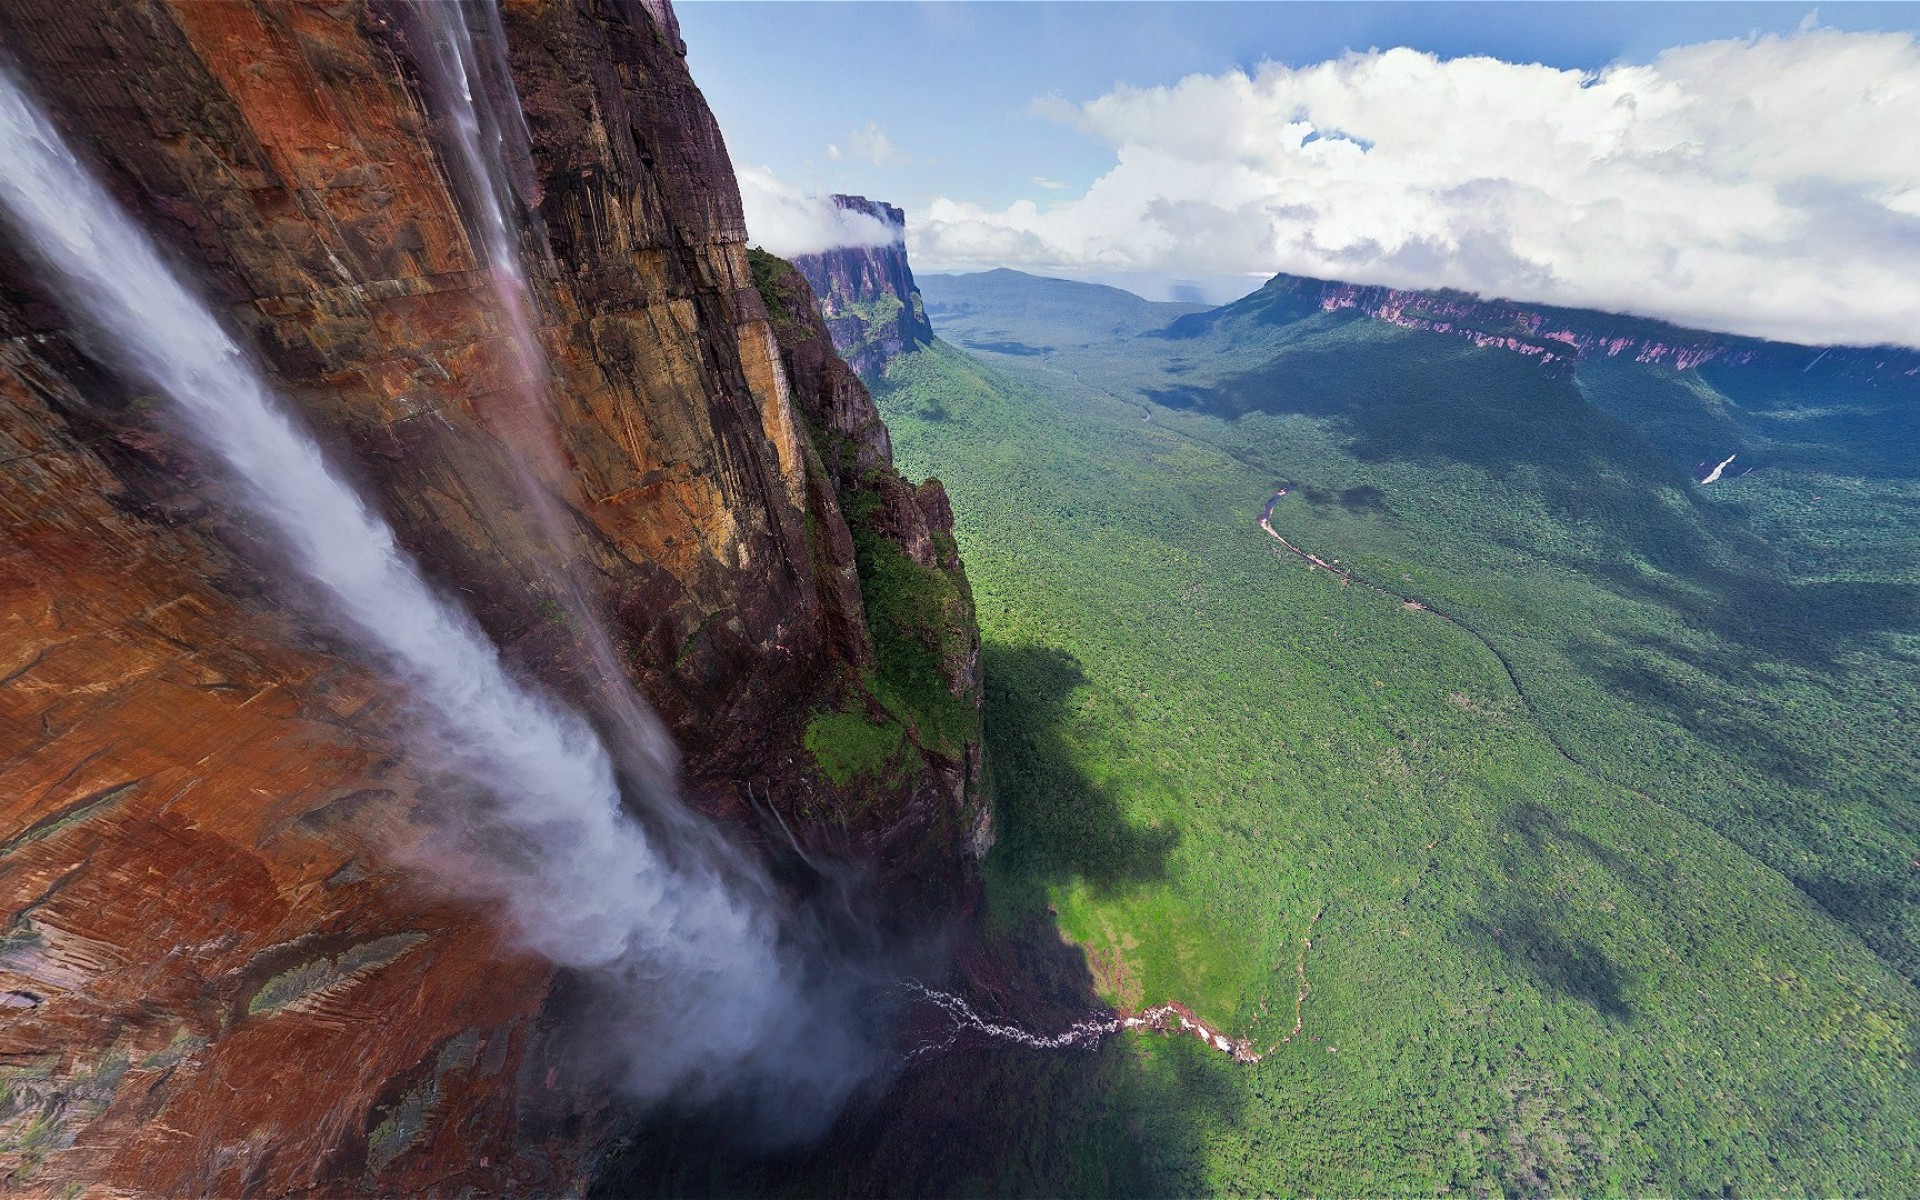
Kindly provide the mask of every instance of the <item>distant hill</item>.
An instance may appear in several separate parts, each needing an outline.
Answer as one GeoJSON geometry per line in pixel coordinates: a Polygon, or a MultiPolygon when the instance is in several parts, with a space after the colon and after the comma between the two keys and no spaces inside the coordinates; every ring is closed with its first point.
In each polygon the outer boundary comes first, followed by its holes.
{"type": "Polygon", "coordinates": [[[1182,340],[1228,329],[1244,334],[1263,326],[1282,326],[1319,313],[1355,313],[1407,328],[1440,333],[1551,362],[1608,358],[1686,369],[1708,365],[1809,369],[1817,365],[1829,376],[1869,381],[1920,377],[1920,351],[1896,347],[1813,347],[1693,329],[1647,318],[1478,297],[1455,290],[1412,291],[1279,274],[1254,293],[1227,305],[1182,317],[1167,328],[1164,336],[1182,340]]]}
{"type": "MultiPolygon", "coordinates": [[[[1453,347],[1496,350],[1524,371],[1513,379],[1573,377],[1589,404],[1631,424],[1688,473],[1739,454],[1727,477],[1760,466],[1907,473],[1920,458],[1920,352],[1896,347],[1813,347],[1701,331],[1625,315],[1479,298],[1457,291],[1416,292],[1280,275],[1241,300],[1215,308],[1150,302],[1119,289],[1004,270],[929,278],[924,292],[939,334],[974,352],[1014,359],[1065,355],[1081,373],[1100,373],[1124,359],[1128,393],[1145,403],[1233,418],[1253,411],[1288,412],[1319,388],[1330,405],[1358,378],[1386,368],[1388,358],[1339,350],[1362,332],[1327,338],[1350,324],[1389,326],[1421,335],[1397,345],[1390,358],[1454,361],[1453,347]]],[[[1461,378],[1438,365],[1442,395],[1461,378]]],[[[1506,372],[1476,358],[1473,370],[1506,372]]]]}
{"type": "Polygon", "coordinates": [[[1098,340],[1128,337],[1162,328],[1183,317],[1207,312],[1203,305],[1149,301],[1119,288],[1033,275],[1004,268],[975,274],[925,276],[919,284],[937,334],[961,345],[1000,354],[1036,356],[1064,346],[1082,346],[1098,340]]]}
{"type": "Polygon", "coordinates": [[[1083,980],[1118,1008],[1176,1000],[1264,1058],[1243,1064],[1183,1037],[1072,1057],[970,1051],[908,1075],[869,1130],[809,1158],[804,1193],[1212,1195],[1908,1194],[1919,1144],[1920,764],[1911,730],[1920,705],[1920,385],[1909,352],[1780,346],[1602,314],[1285,278],[1227,307],[1176,315],[1113,289],[997,272],[927,286],[939,344],[895,361],[877,397],[905,469],[944,481],[979,608],[998,839],[985,874],[992,963],[1042,962],[1065,946],[1078,956],[1050,975],[992,976],[995,1012],[1036,1031],[1065,1027],[1046,999],[1083,980]]]}

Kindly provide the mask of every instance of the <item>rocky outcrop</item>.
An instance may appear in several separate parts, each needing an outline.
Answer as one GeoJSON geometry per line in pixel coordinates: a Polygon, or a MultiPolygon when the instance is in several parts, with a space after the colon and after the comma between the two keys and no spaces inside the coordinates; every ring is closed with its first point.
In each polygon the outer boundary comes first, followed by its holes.
{"type": "MultiPolygon", "coordinates": [[[[944,797],[900,797],[917,815],[889,822],[893,827],[938,829],[942,838],[962,833],[970,854],[979,858],[992,843],[991,806],[983,793],[978,724],[982,699],[979,638],[969,586],[954,542],[952,506],[938,478],[912,485],[893,467],[889,434],[866,386],[839,356],[809,284],[793,265],[757,249],[750,252],[754,277],[769,313],[808,448],[810,466],[825,483],[819,503],[844,513],[850,536],[845,547],[835,544],[821,574],[848,581],[841,611],[862,621],[876,651],[875,669],[860,680],[837,712],[817,714],[808,734],[816,753],[845,738],[844,715],[858,712],[868,723],[851,731],[872,737],[872,729],[896,729],[901,761],[924,760],[945,782],[944,797]]],[[[886,770],[877,765],[856,782],[878,790],[884,808],[900,807],[885,800],[886,770]]]]}
{"type": "Polygon", "coordinates": [[[1198,336],[1226,321],[1296,319],[1318,312],[1354,312],[1392,324],[1466,339],[1477,345],[1530,356],[1545,364],[1611,357],[1687,371],[1711,364],[1724,366],[1765,365],[1807,368],[1819,363],[1824,371],[1862,380],[1920,377],[1920,352],[1890,347],[1856,348],[1805,347],[1690,329],[1648,319],[1482,298],[1453,290],[1415,291],[1311,279],[1281,273],[1248,297],[1221,308],[1179,319],[1162,336],[1177,338],[1198,336]]]}
{"type": "Polygon", "coordinates": [[[908,262],[904,241],[905,218],[902,209],[862,197],[836,194],[830,198],[840,208],[865,215],[895,231],[895,238],[887,245],[844,247],[794,257],[792,262],[813,289],[835,347],[863,378],[876,381],[893,358],[932,343],[934,334],[908,262]]]}
{"type": "MultiPolygon", "coordinates": [[[[519,669],[591,710],[582,637],[557,601],[556,559],[580,562],[592,604],[608,615],[620,663],[677,736],[690,799],[755,840],[754,800],[770,797],[801,842],[864,860],[903,896],[935,898],[965,872],[964,831],[979,820],[976,663],[951,647],[972,637],[971,612],[940,497],[897,497],[882,426],[861,433],[852,490],[819,451],[814,390],[799,408],[748,260],[737,192],[716,125],[691,80],[665,3],[506,3],[504,41],[531,152],[514,164],[518,239],[551,378],[524,386],[455,177],[445,121],[423,89],[418,16],[389,0],[3,0],[0,40],[51,113],[119,197],[201,281],[311,426],[379,505],[438,585],[470,607],[519,669]],[[563,524],[526,501],[529,471],[563,524]],[[865,730],[900,733],[876,762],[865,730]]],[[[0,246],[0,1007],[0,1179],[44,1193],[78,1185],[152,1194],[564,1190],[584,1172],[606,1104],[575,1089],[551,1049],[553,970],[506,948],[487,915],[427,888],[401,863],[433,805],[435,779],[407,754],[405,700],[301,612],[286,569],[170,425],[166,404],[129,385],[18,255],[0,246]]],[[[823,353],[808,380],[848,370],[823,353]]]]}

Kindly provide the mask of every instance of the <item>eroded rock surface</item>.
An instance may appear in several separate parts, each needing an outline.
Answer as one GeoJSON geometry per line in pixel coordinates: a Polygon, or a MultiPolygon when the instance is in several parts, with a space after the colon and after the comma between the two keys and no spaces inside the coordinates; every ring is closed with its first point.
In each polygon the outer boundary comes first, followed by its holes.
{"type": "Polygon", "coordinates": [[[834,346],[862,377],[876,381],[893,358],[931,344],[935,337],[912,273],[904,243],[905,217],[900,208],[859,196],[836,194],[830,198],[841,209],[862,214],[895,231],[893,240],[887,245],[842,247],[794,257],[792,261],[814,292],[834,346]]]}
{"type": "MultiPolygon", "coordinates": [[[[938,659],[943,694],[913,697],[945,723],[922,730],[874,694],[903,643],[872,638],[861,573],[907,561],[948,581],[938,617],[964,643],[973,623],[942,503],[881,497],[884,520],[844,520],[846,490],[809,437],[747,259],[737,192],[717,128],[689,75],[665,4],[507,2],[506,49],[532,152],[514,165],[520,253],[551,378],[526,387],[450,169],[445,120],[423,93],[416,17],[382,0],[3,0],[0,41],[67,136],[256,349],[269,374],[446,593],[469,606],[519,669],[590,709],[581,635],[557,600],[556,561],[578,560],[625,670],[677,736],[690,799],[752,841],[766,838],[745,788],[780,807],[801,842],[872,864],[876,881],[930,900],[961,878],[985,807],[978,795],[977,658],[938,659]],[[853,719],[901,723],[901,751],[883,764],[849,763],[818,730],[853,719]],[[529,471],[565,517],[559,540],[525,497],[529,471]]],[[[407,698],[314,622],[293,576],[170,424],[166,402],[130,385],[15,250],[0,245],[0,978],[0,1181],[47,1194],[78,1184],[143,1194],[558,1190],[583,1176],[607,1108],[556,1065],[549,967],[510,950],[485,913],[444,897],[396,859],[445,800],[405,740],[407,698]]],[[[881,427],[864,432],[864,472],[892,471],[881,427]]]]}

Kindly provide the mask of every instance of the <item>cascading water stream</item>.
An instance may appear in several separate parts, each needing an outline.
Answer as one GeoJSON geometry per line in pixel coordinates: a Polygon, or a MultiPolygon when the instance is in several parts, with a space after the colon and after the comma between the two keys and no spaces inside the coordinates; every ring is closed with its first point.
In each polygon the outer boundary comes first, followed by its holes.
{"type": "MultiPolygon", "coordinates": [[[[0,69],[0,222],[38,262],[73,315],[99,328],[106,357],[169,398],[182,431],[224,468],[246,510],[276,536],[293,564],[321,590],[326,618],[418,698],[422,740],[478,797],[463,816],[481,851],[460,858],[448,886],[499,903],[528,950],[587,973],[619,1043],[600,1047],[624,1089],[643,1098],[748,1099],[770,1141],[816,1134],[877,1066],[890,1026],[888,995],[910,994],[935,1006],[956,1027],[1043,1050],[1088,1044],[1129,1027],[1201,1029],[1169,1008],[1139,1017],[1094,1016],[1051,1038],[980,1019],[963,999],[890,976],[871,953],[834,949],[835,934],[804,913],[782,919],[767,877],[681,804],[664,804],[669,855],[624,808],[615,758],[585,719],[517,682],[469,614],[429,587],[383,520],[339,477],[215,314],[174,274],[146,235],[87,173],[15,81],[0,69]]],[[[497,292],[515,339],[529,399],[545,409],[545,372],[495,176],[487,170],[480,121],[461,122],[497,292]]],[[[574,585],[568,594],[592,639],[617,732],[633,738],[671,801],[671,749],[653,716],[625,685],[603,632],[574,585]]],[[[479,78],[464,23],[438,16],[463,81],[479,78]]],[[[528,473],[529,495],[557,532],[564,524],[556,502],[528,473]]],[[[459,96],[472,118],[474,93],[463,85],[459,96]]]]}
{"type": "Polygon", "coordinates": [[[1020,1026],[987,1018],[978,1013],[964,996],[909,981],[900,985],[903,992],[929,1005],[949,1023],[943,1038],[923,1042],[905,1052],[904,1062],[952,1049],[968,1033],[989,1041],[1042,1051],[1096,1048],[1108,1038],[1123,1031],[1190,1032],[1208,1046],[1245,1063],[1257,1063],[1265,1057],[1244,1040],[1231,1039],[1211,1027],[1180,1005],[1168,1003],[1131,1015],[1096,1012],[1053,1034],[1035,1033],[1020,1026]]]}
{"type": "Polygon", "coordinates": [[[21,248],[39,260],[74,315],[99,327],[118,367],[158,388],[176,407],[182,429],[225,467],[249,512],[279,537],[294,564],[325,592],[328,617],[417,696],[432,747],[484,797],[467,815],[481,842],[506,843],[507,852],[486,856],[476,877],[448,881],[500,902],[529,949],[612,983],[640,1024],[624,1083],[643,1094],[715,1095],[746,1078],[807,1101],[829,1116],[865,1069],[862,1047],[871,1035],[812,995],[803,964],[784,948],[760,874],[703,848],[667,864],[641,827],[622,809],[613,762],[584,720],[527,689],[506,673],[497,651],[467,614],[428,587],[385,523],[336,475],[212,312],[173,275],[150,240],[87,173],[11,77],[0,71],[0,210],[21,248]],[[812,1057],[786,1048],[808,1042],[812,1057]]]}
{"type": "Polygon", "coordinates": [[[616,747],[630,759],[628,775],[657,815],[673,818],[683,814],[674,794],[675,756],[671,741],[657,717],[629,685],[574,553],[571,521],[550,487],[565,474],[565,458],[552,408],[549,363],[537,335],[536,302],[521,265],[518,240],[510,214],[521,204],[508,163],[531,163],[530,141],[505,55],[505,33],[494,1],[416,0],[409,9],[420,37],[416,55],[424,82],[451,137],[453,183],[465,203],[493,290],[497,314],[507,328],[517,411],[525,422],[520,436],[505,439],[515,459],[517,489],[542,526],[546,551],[553,559],[562,602],[585,641],[600,709],[617,734],[616,747]],[[481,25],[485,43],[475,42],[473,21],[481,25]],[[506,103],[494,102],[495,91],[506,93],[506,103]]]}
{"type": "MultiPolygon", "coordinates": [[[[509,327],[521,415],[533,418],[545,436],[513,448],[539,460],[540,472],[522,468],[521,490],[548,529],[552,547],[566,545],[565,515],[537,476],[556,477],[561,456],[546,383],[550,372],[532,320],[537,306],[523,271],[511,212],[520,201],[508,164],[530,162],[529,138],[518,106],[495,103],[495,91],[514,99],[513,78],[504,58],[505,36],[495,0],[438,3],[417,0],[411,8],[425,36],[420,57],[424,81],[451,136],[459,189],[477,229],[501,316],[509,327]],[[475,41],[476,24],[485,43],[475,41]]],[[[1058,1035],[1037,1035],[1014,1026],[982,1020],[963,997],[908,981],[897,990],[932,1006],[952,1023],[950,1037],[920,1046],[907,1053],[908,1061],[951,1046],[963,1031],[1034,1049],[1053,1050],[1094,1045],[1123,1029],[1179,1027],[1201,1030],[1170,1006],[1136,1017],[1091,1015],[1058,1035]]],[[[605,691],[632,692],[605,686],[618,671],[607,636],[582,587],[576,562],[565,557],[560,565],[567,573],[569,610],[587,635],[605,691]]],[[[632,714],[621,723],[641,730],[652,745],[659,722],[635,700],[624,706],[632,714]]],[[[769,795],[765,804],[798,855],[812,866],[769,795]]],[[[1208,1029],[1200,1035],[1227,1050],[1228,1042],[1208,1029]]]]}

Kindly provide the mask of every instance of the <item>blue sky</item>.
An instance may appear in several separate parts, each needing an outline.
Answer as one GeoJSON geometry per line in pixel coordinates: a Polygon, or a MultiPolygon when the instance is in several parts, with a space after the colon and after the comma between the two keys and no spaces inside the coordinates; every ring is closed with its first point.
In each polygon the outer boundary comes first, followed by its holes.
{"type": "Polygon", "coordinates": [[[1431,3],[924,3],[683,0],[677,7],[695,79],[715,110],[736,162],[766,165],[783,179],[817,190],[851,192],[913,207],[941,194],[993,205],[1054,198],[1036,177],[1082,190],[1112,164],[1109,151],[1073,130],[1029,113],[1035,99],[1051,96],[1086,102],[1122,83],[1145,87],[1269,60],[1304,66],[1348,51],[1405,46],[1451,58],[1475,55],[1591,70],[1615,61],[1644,62],[1670,46],[1762,32],[1789,33],[1815,11],[1822,25],[1851,30],[1920,28],[1920,4],[1431,3]],[[850,141],[872,121],[904,157],[882,165],[853,156],[850,141]],[[839,161],[825,157],[829,144],[844,148],[839,161]]]}
{"type": "MultiPolygon", "coordinates": [[[[1516,108],[1581,107],[1575,72],[1606,72],[1614,101],[1628,107],[1663,89],[1690,97],[1691,125],[1663,115],[1666,147],[1705,145],[1699,221],[1768,189],[1794,210],[1769,225],[1759,213],[1740,235],[1831,260],[1834,245],[1808,246],[1806,228],[1829,218],[1857,222],[1864,202],[1872,235],[1861,256],[1905,250],[1920,210],[1920,152],[1869,177],[1815,163],[1817,134],[1800,133],[1799,160],[1750,179],[1738,173],[1781,158],[1779,148],[1714,129],[1710,115],[1787,78],[1769,111],[1808,112],[1871,72],[1905,81],[1920,4],[1760,4],[746,3],[733,0],[682,0],[678,10],[694,76],[717,114],[737,168],[764,168],[781,187],[809,193],[854,192],[903,205],[921,268],[1005,266],[1164,287],[1168,279],[1255,280],[1277,267],[1412,284],[1444,283],[1572,302],[1603,303],[1624,284],[1586,281],[1579,248],[1541,248],[1487,226],[1486,212],[1539,213],[1595,184],[1562,162],[1549,179],[1537,162],[1488,161],[1462,179],[1394,177],[1410,196],[1425,197],[1494,179],[1507,194],[1406,227],[1337,229],[1326,207],[1308,230],[1262,214],[1304,212],[1297,161],[1309,152],[1280,107],[1283,100],[1309,119],[1306,141],[1339,136],[1329,114],[1354,113],[1378,123],[1380,76],[1420,75],[1422,91],[1403,92],[1408,107],[1447,121],[1463,112],[1447,106],[1486,81],[1446,62],[1474,56],[1561,69],[1561,76],[1513,70],[1487,87],[1511,88],[1516,108]],[[1208,96],[1237,135],[1286,143],[1295,160],[1256,168],[1275,195],[1238,194],[1231,204],[1181,192],[1165,173],[1227,166],[1233,147],[1208,160],[1171,121],[1184,119],[1200,133],[1215,120],[1208,96]],[[1158,248],[1125,244],[1114,197],[1127,191],[1154,217],[1158,248]],[[1402,47],[1427,53],[1444,69],[1424,72],[1409,58],[1329,76],[1344,54],[1402,47]],[[1749,42],[1750,53],[1672,57],[1673,48],[1729,40],[1749,42]],[[1194,75],[1194,86],[1149,96],[1128,89],[1169,88],[1194,75]],[[1810,189],[1826,197],[1813,207],[1793,198],[1810,189]],[[1161,161],[1162,178],[1149,184],[1147,159],[1161,161]],[[1619,71],[1622,64],[1656,64],[1650,74],[1619,71]]],[[[1753,289],[1729,236],[1713,294],[1647,312],[1789,335],[1777,312],[1745,321],[1737,296],[1753,289]]],[[[1689,247],[1635,242],[1634,197],[1650,189],[1613,181],[1626,189],[1584,224],[1620,222],[1628,240],[1683,292],[1708,268],[1689,247]]],[[[1915,112],[1902,94],[1837,102],[1844,118],[1872,112],[1883,127],[1852,120],[1861,161],[1878,140],[1884,154],[1905,155],[1915,112]]],[[[1585,133],[1578,121],[1555,132],[1491,129],[1488,136],[1544,145],[1585,133]]],[[[1644,225],[1687,226],[1691,215],[1668,208],[1645,212],[1644,225]]],[[[1372,139],[1358,135],[1339,149],[1372,150],[1372,139]]],[[[1632,137],[1644,147],[1654,132],[1650,117],[1632,137]]]]}

